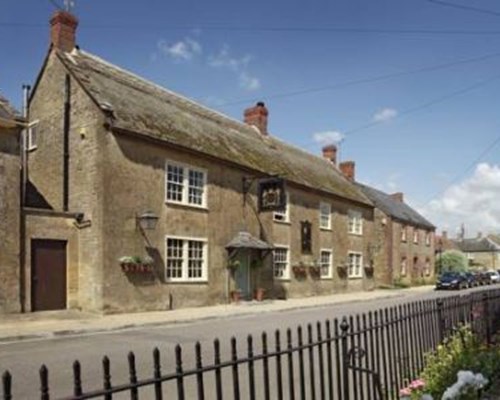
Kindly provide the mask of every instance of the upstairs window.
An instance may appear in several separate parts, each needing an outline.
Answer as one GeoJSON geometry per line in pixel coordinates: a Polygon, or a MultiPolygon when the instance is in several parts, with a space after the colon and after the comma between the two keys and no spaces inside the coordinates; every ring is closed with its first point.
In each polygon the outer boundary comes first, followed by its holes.
{"type": "Polygon", "coordinates": [[[363,230],[363,223],[362,216],[361,212],[351,210],[348,214],[348,231],[350,234],[354,234],[361,235],[363,230]]]}
{"type": "Polygon", "coordinates": [[[401,262],[401,266],[400,273],[402,277],[406,276],[407,274],[407,259],[406,257],[402,257],[401,262]]]}
{"type": "Polygon", "coordinates": [[[402,242],[406,242],[407,240],[407,228],[406,226],[402,226],[401,229],[401,240],[402,242]]]}
{"type": "Polygon", "coordinates": [[[323,229],[331,229],[331,206],[329,203],[325,203],[321,202],[320,205],[320,228],[323,229]]]}
{"type": "Polygon", "coordinates": [[[30,151],[35,150],[37,147],[38,143],[38,139],[39,121],[35,121],[35,122],[30,123],[26,132],[25,143],[25,150],[30,151]]]}
{"type": "Polygon", "coordinates": [[[414,244],[418,244],[419,240],[419,233],[417,229],[414,229],[413,234],[413,242],[414,244]]]}
{"type": "Polygon", "coordinates": [[[431,244],[431,234],[430,232],[426,232],[425,238],[425,242],[426,246],[430,246],[431,244]]]}
{"type": "Polygon", "coordinates": [[[286,222],[286,223],[290,222],[289,213],[289,195],[290,194],[286,193],[286,201],[284,209],[278,211],[274,211],[273,214],[273,218],[275,221],[282,222],[286,222]]]}
{"type": "Polygon", "coordinates": [[[206,207],[206,187],[207,175],[205,171],[187,166],[171,163],[167,163],[166,168],[166,201],[169,202],[182,204],[199,207],[206,207]]]}

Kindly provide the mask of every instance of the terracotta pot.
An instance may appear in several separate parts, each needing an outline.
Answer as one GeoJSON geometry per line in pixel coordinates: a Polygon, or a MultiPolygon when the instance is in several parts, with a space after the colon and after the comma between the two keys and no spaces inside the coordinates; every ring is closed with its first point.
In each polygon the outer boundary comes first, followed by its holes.
{"type": "Polygon", "coordinates": [[[254,299],[258,301],[263,301],[265,294],[265,289],[261,288],[256,288],[254,292],[254,299]]]}
{"type": "Polygon", "coordinates": [[[237,290],[234,290],[230,292],[232,302],[236,303],[240,302],[241,298],[241,291],[237,290]]]}

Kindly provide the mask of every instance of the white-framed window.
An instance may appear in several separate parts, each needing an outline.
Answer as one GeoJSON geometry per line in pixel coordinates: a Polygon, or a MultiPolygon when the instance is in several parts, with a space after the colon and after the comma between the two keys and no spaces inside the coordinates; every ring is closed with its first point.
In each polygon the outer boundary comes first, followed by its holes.
{"type": "Polygon", "coordinates": [[[363,231],[363,226],[362,213],[358,211],[349,210],[348,215],[348,231],[350,234],[354,234],[361,235],[363,231]]]}
{"type": "Polygon", "coordinates": [[[39,126],[39,122],[38,120],[29,124],[27,130],[26,129],[25,146],[25,150],[30,151],[34,150],[36,149],[38,144],[39,126]]]}
{"type": "Polygon", "coordinates": [[[426,276],[430,276],[431,272],[431,264],[430,259],[427,258],[425,262],[424,272],[426,276]]]}
{"type": "Polygon", "coordinates": [[[425,242],[426,246],[430,246],[431,244],[431,234],[430,232],[426,232],[425,237],[425,242]]]}
{"type": "Polygon", "coordinates": [[[322,249],[320,252],[320,274],[321,278],[330,278],[332,277],[333,265],[333,259],[332,254],[333,254],[332,250],[326,249],[322,249]]]}
{"type": "Polygon", "coordinates": [[[285,206],[283,210],[275,211],[273,213],[273,217],[274,221],[282,222],[286,222],[286,223],[290,222],[289,211],[290,211],[289,202],[289,194],[287,191],[286,195],[286,199],[285,206]]]}
{"type": "Polygon", "coordinates": [[[320,205],[319,209],[320,215],[320,228],[323,229],[331,229],[331,206],[329,203],[321,202],[320,205]]]}
{"type": "Polygon", "coordinates": [[[288,246],[276,245],[273,251],[273,273],[275,279],[289,279],[289,250],[288,246]]]}
{"type": "Polygon", "coordinates": [[[173,236],[167,236],[166,239],[165,277],[167,281],[192,282],[200,281],[202,282],[207,280],[207,240],[203,238],[188,238],[173,236]]]}
{"type": "Polygon", "coordinates": [[[207,173],[205,170],[184,165],[175,163],[167,162],[165,174],[166,186],[166,202],[182,204],[197,207],[206,207],[206,191],[207,173]]]}
{"type": "Polygon", "coordinates": [[[402,277],[406,276],[407,272],[407,257],[403,256],[401,259],[400,273],[402,277]]]}
{"type": "Polygon", "coordinates": [[[362,253],[358,252],[349,252],[348,255],[349,262],[348,269],[348,277],[351,278],[357,278],[362,277],[362,253]]]}
{"type": "Polygon", "coordinates": [[[403,225],[401,228],[401,240],[402,242],[406,242],[407,240],[407,226],[403,225]]]}
{"type": "Polygon", "coordinates": [[[417,229],[415,228],[413,232],[413,242],[414,244],[418,244],[419,240],[419,233],[417,229]]]}

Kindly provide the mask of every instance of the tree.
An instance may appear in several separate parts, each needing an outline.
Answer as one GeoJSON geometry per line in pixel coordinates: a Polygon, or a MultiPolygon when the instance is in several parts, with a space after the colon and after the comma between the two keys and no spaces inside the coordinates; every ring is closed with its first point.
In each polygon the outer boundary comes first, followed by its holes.
{"type": "Polygon", "coordinates": [[[441,254],[441,255],[436,261],[437,270],[441,272],[466,272],[468,269],[468,261],[464,253],[457,250],[448,250],[441,254]]]}

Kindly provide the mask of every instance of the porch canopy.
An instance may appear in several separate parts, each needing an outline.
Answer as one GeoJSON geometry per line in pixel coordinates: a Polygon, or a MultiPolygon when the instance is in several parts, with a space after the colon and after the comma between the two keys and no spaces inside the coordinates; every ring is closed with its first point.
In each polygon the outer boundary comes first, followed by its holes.
{"type": "Polygon", "coordinates": [[[273,249],[273,246],[261,240],[254,237],[249,232],[241,231],[226,245],[226,249],[230,252],[235,250],[246,249],[252,249],[265,251],[269,251],[273,249]]]}

